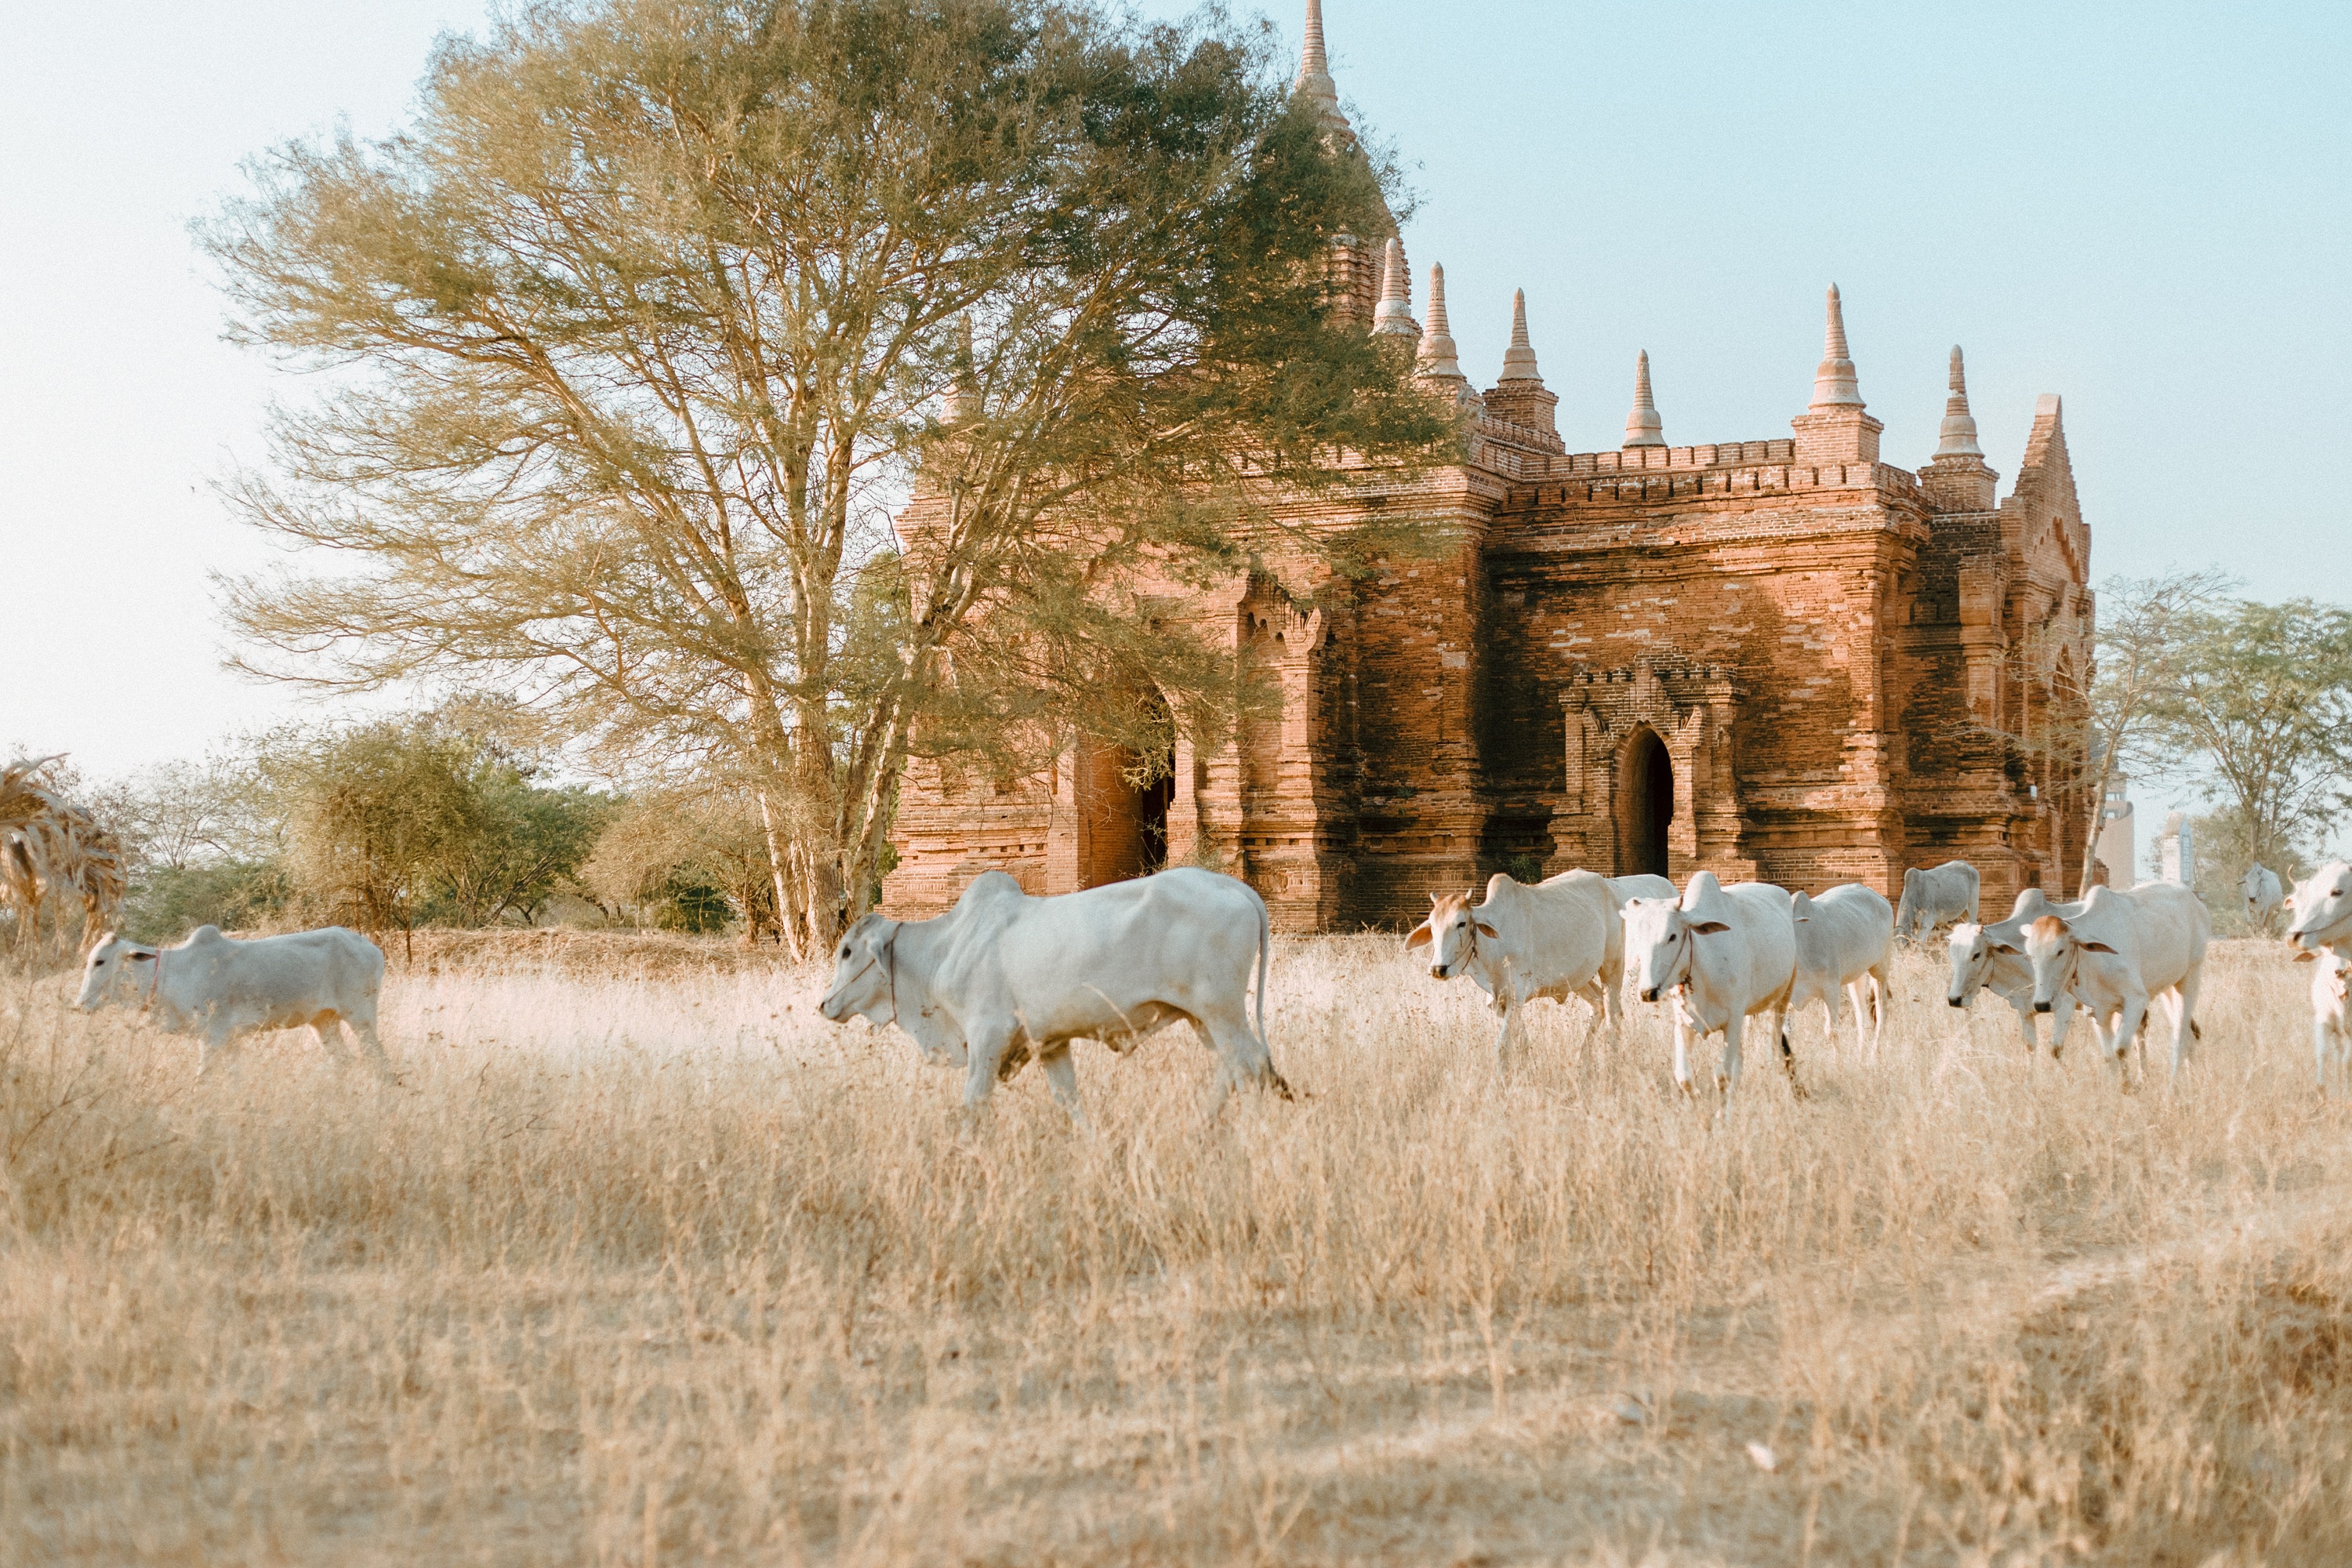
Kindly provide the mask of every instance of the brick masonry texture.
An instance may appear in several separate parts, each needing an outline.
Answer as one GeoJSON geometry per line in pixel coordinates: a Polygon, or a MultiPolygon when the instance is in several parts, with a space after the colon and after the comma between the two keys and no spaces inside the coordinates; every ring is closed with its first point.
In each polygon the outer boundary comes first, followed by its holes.
{"type": "MultiPolygon", "coordinates": [[[[884,910],[908,918],[940,912],[983,869],[1006,869],[1034,893],[1072,891],[1149,869],[1163,811],[1166,860],[1222,866],[1256,886],[1281,930],[1402,927],[1425,915],[1430,893],[1479,887],[1493,871],[1714,872],[1811,890],[1857,880],[1895,899],[1906,867],[1966,858],[1981,870],[1986,908],[2003,910],[2024,886],[2072,895],[2088,810],[2078,788],[2000,742],[2089,679],[2093,623],[2088,548],[2055,396],[2038,405],[2020,474],[2005,499],[1969,430],[1915,473],[1879,460],[1880,425],[1858,403],[1834,290],[1815,399],[1785,437],[1580,453],[1562,451],[1541,379],[1515,376],[1479,397],[1433,378],[1431,395],[1468,398],[1474,407],[1461,460],[1390,487],[1360,473],[1345,502],[1297,496],[1286,507],[1291,522],[1341,530],[1371,516],[1412,519],[1427,547],[1354,583],[1314,578],[1306,562],[1236,579],[1192,603],[1194,624],[1263,674],[1279,694],[1279,716],[1248,721],[1211,752],[1177,742],[1172,791],[1148,797],[1124,783],[1132,758],[1077,739],[1040,777],[976,782],[939,764],[918,764],[903,786],[884,910]],[[2024,676],[2029,645],[2058,671],[2048,684],[2024,676]]],[[[1378,297],[1385,237],[1334,254],[1334,288],[1368,329],[1378,297]]],[[[1951,409],[1967,419],[1957,350],[1951,409]]]]}

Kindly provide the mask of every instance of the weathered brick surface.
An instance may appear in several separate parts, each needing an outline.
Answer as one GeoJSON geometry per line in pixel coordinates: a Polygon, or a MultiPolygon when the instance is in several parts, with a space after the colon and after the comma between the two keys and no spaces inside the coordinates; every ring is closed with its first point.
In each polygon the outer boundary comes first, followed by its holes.
{"type": "MultiPolygon", "coordinates": [[[[1195,624],[1279,693],[1279,717],[1249,720],[1210,755],[1179,742],[1164,838],[1171,859],[1220,865],[1249,879],[1285,930],[1321,930],[1417,920],[1431,892],[1476,886],[1495,870],[1713,871],[1811,889],[1857,879],[1895,897],[1906,867],[1963,857],[1980,868],[1988,907],[2002,908],[2027,884],[2071,893],[2084,822],[2074,784],[1997,737],[2029,727],[2089,678],[2088,547],[2054,396],[2038,406],[2021,474],[2006,500],[1975,446],[1956,353],[1946,443],[1917,474],[1879,461],[1880,422],[1863,410],[1833,291],[1815,400],[1783,438],[1568,454],[1550,427],[1553,403],[1515,334],[1520,371],[1478,399],[1463,462],[1384,489],[1366,479],[1348,510],[1298,498],[1291,522],[1339,530],[1378,512],[1413,519],[1429,549],[1297,600],[1267,574],[1242,578],[1192,602],[1195,624]],[[2055,653],[2056,689],[2028,676],[2027,649],[2055,653]]],[[[1066,891],[1136,872],[1159,809],[1124,784],[1128,763],[1078,740],[1036,780],[974,781],[927,765],[906,782],[886,908],[910,916],[941,910],[981,868],[1003,867],[1037,892],[1066,891]]],[[[1374,247],[1337,248],[1333,281],[1369,321],[1374,247]]],[[[1430,380],[1433,395],[1468,397],[1457,379],[1430,380]]]]}

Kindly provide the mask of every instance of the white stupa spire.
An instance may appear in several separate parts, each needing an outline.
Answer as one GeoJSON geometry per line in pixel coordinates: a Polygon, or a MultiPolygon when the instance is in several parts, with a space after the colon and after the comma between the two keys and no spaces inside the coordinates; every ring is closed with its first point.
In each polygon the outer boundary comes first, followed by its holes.
{"type": "Polygon", "coordinates": [[[1948,395],[1935,457],[1984,457],[1967,396],[1962,349],[1957,344],[1950,350],[1948,395]]]}
{"type": "Polygon", "coordinates": [[[1623,447],[1664,447],[1662,420],[1654,400],[1649,363],[1645,350],[1638,354],[1633,404],[1626,422],[1623,447]]]}
{"type": "Polygon", "coordinates": [[[1541,378],[1528,329],[1524,290],[1515,290],[1511,335],[1498,378],[1498,382],[1530,381],[1540,383],[1541,378]]]}
{"type": "Polygon", "coordinates": [[[1811,406],[1815,411],[1849,406],[1859,409],[1864,405],[1858,388],[1854,366],[1847,346],[1839,289],[1833,282],[1828,289],[1824,357],[1817,369],[1815,390],[1811,406]]]}
{"type": "Polygon", "coordinates": [[[1386,242],[1381,295],[1375,310],[1372,330],[1376,335],[1408,335],[1418,338],[1422,330],[1412,315],[1409,298],[1409,276],[1401,240],[1392,237],[1386,242]]]}
{"type": "Polygon", "coordinates": [[[1465,381],[1459,365],[1456,346],[1450,334],[1445,301],[1443,266],[1431,266],[1428,296],[1428,316],[1418,348],[1416,375],[1465,381]]]}

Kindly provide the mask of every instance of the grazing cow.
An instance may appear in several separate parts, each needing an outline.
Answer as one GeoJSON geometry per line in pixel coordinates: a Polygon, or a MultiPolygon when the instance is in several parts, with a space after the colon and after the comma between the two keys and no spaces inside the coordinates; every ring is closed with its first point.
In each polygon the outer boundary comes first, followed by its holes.
{"type": "Polygon", "coordinates": [[[2306,951],[2327,945],[2341,955],[2352,956],[2352,863],[2334,861],[2318,868],[2312,876],[2295,886],[2292,900],[2293,919],[2288,934],[2290,940],[2306,951]]]}
{"type": "Polygon", "coordinates": [[[1796,1088],[1793,1058],[1785,1027],[1797,949],[1790,893],[1769,883],[1742,883],[1725,889],[1710,871],[1694,874],[1679,900],[1634,899],[1623,908],[1626,948],[1643,1001],[1673,995],[1675,1030],[1674,1071],[1676,1082],[1687,1092],[1692,1088],[1688,1057],[1691,1036],[1721,1032],[1726,1039],[1717,1084],[1727,1097],[1739,1079],[1745,1018],[1768,1014],[1784,1068],[1796,1088]]]}
{"type": "Polygon", "coordinates": [[[2329,1095],[2331,1075],[2352,1089],[2352,1017],[2347,1017],[2347,971],[2352,971],[2352,963],[2331,948],[2298,949],[2294,961],[2316,963],[2311,987],[2315,1075],[2322,1099],[2329,1095]]]}
{"type": "Polygon", "coordinates": [[[2240,889],[2243,898],[2248,921],[2257,930],[2267,935],[2271,930],[2272,917],[2284,903],[2284,892],[2280,876],[2258,863],[2250,866],[2241,879],[2240,889]]]}
{"type": "Polygon", "coordinates": [[[2036,1012],[2049,1012],[2070,992],[2089,1012],[2103,1049],[2122,1073],[2124,1052],[2138,1032],[2152,997],[2164,995],[2172,1016],[2171,1068],[2177,1076],[2189,1056],[2204,951],[2210,939],[2210,916],[2192,890],[2172,882],[2150,882],[2124,892],[2106,886],[2092,888],[2079,914],[2068,918],[2047,912],[2028,924],[2025,949],[2034,971],[2036,1012]]]}
{"type": "Polygon", "coordinates": [[[1793,894],[1791,910],[1798,956],[1787,1010],[1792,1014],[1817,999],[1827,1010],[1827,1037],[1833,1042],[1840,1014],[1840,992],[1851,1000],[1856,1015],[1857,1043],[1875,1058],[1886,1006],[1891,999],[1890,971],[1894,910],[1883,896],[1860,883],[1836,886],[1816,899],[1801,891],[1793,894]]]}
{"type": "Polygon", "coordinates": [[[998,1083],[1035,1056],[1055,1097],[1075,1120],[1084,1121],[1069,1046],[1088,1037],[1122,1052],[1162,1025],[1183,1019],[1221,1060],[1208,1106],[1213,1112],[1234,1085],[1249,1084],[1289,1094],[1263,1039],[1271,926],[1257,892],[1237,879],[1194,868],[1180,868],[1065,895],[1033,898],[1006,872],[986,871],[971,882],[948,913],[922,921],[865,915],[842,939],[832,982],[818,1011],[832,1023],[862,1015],[877,1026],[894,1023],[912,1038],[928,1061],[965,1068],[965,1106],[977,1111],[998,1083]],[[1253,960],[1257,974],[1258,1024],[1249,1025],[1249,990],[1253,960]]]}
{"type": "Polygon", "coordinates": [[[231,939],[208,923],[174,946],[161,948],[128,942],[109,931],[89,953],[75,1007],[91,1013],[113,1002],[135,1005],[169,1033],[196,1035],[200,1040],[200,1075],[210,1075],[230,1053],[237,1037],[252,1030],[307,1026],[330,1056],[344,1060],[340,1034],[345,1026],[357,1037],[380,1077],[392,1075],[377,1033],[378,999],[386,963],[380,948],[366,937],[339,926],[253,940],[231,939]]]}
{"type": "Polygon", "coordinates": [[[1404,942],[1408,952],[1427,948],[1430,974],[1442,981],[1466,973],[1489,996],[1501,1022],[1494,1046],[1498,1064],[1504,1061],[1513,1025],[1526,1004],[1539,997],[1563,1003],[1571,995],[1580,996],[1592,1009],[1591,1026],[1617,1028],[1622,1022],[1622,928],[1619,919],[1619,901],[1610,881],[1586,870],[1570,870],[1530,887],[1499,872],[1490,879],[1483,903],[1472,908],[1469,894],[1432,895],[1432,913],[1404,942]]]}
{"type": "Polygon", "coordinates": [[[1966,861],[1953,860],[1931,868],[1907,868],[1895,921],[1895,933],[1909,942],[1919,942],[1946,921],[1979,921],[1980,879],[1977,868],[1966,861]]]}
{"type": "MultiPolygon", "coordinates": [[[[2040,888],[2027,888],[2020,893],[2007,920],[1983,926],[1966,921],[1955,927],[1950,935],[1951,976],[1947,1003],[1954,1008],[1964,1008],[1979,989],[1990,990],[2013,1006],[2029,1056],[2039,1047],[2032,1005],[2034,982],[2032,967],[2024,952],[2025,927],[2046,912],[2067,918],[2082,912],[2081,901],[2053,905],[2040,888]]],[[[2050,1050],[2054,1060],[2060,1057],[2077,1006],[2070,995],[2054,1010],[2050,1050]]]]}

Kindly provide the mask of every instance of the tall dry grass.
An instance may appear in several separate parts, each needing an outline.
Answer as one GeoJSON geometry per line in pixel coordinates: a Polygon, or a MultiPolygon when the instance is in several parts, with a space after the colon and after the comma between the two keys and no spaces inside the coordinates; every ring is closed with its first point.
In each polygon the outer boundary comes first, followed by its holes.
{"type": "Polygon", "coordinates": [[[1075,1133],[1030,1073],[963,1133],[954,1079],[919,1068],[903,1039],[817,1021],[814,976],[748,971],[617,983],[558,973],[394,974],[384,1031],[404,1080],[391,1091],[312,1059],[292,1034],[257,1042],[236,1078],[199,1085],[189,1046],[66,1011],[71,977],[0,980],[0,1563],[2304,1563],[2352,1562],[2352,1218],[2348,1114],[2314,1099],[2297,975],[2274,948],[2216,950],[2194,1076],[2124,1098],[2090,1059],[2025,1060],[2006,1008],[1950,1013],[1929,965],[1908,961],[1881,1060],[1822,1045],[1818,1012],[1797,1030],[1810,1100],[1758,1071],[1727,1121],[1676,1098],[1649,1008],[1620,1046],[1580,1049],[1581,1010],[1540,1008],[1517,1071],[1498,1078],[1471,994],[1418,977],[1383,940],[1285,943],[1270,1033],[1305,1104],[1250,1100],[1200,1126],[1207,1058],[1183,1030],[1120,1060],[1079,1047],[1095,1131],[1075,1133]]]}

